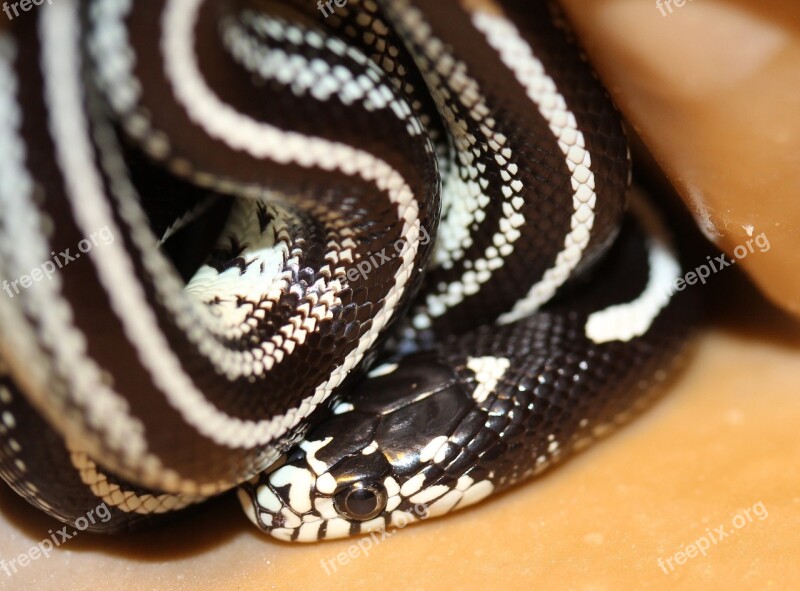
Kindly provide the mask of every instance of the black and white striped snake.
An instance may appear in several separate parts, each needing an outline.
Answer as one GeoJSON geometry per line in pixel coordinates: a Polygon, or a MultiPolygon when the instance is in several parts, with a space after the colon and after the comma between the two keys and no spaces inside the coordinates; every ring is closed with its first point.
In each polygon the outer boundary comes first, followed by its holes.
{"type": "Polygon", "coordinates": [[[309,541],[381,529],[419,514],[440,515],[472,504],[552,465],[617,425],[652,398],[652,385],[668,377],[692,316],[691,296],[669,289],[681,272],[669,235],[655,211],[636,193],[626,213],[630,158],[619,118],[554,5],[526,0],[356,0],[316,5],[308,0],[98,0],[60,0],[24,13],[0,31],[0,278],[0,476],[31,504],[71,524],[102,500],[113,516],[93,529],[123,530],[237,486],[247,515],[261,528],[279,539],[309,541]]]}

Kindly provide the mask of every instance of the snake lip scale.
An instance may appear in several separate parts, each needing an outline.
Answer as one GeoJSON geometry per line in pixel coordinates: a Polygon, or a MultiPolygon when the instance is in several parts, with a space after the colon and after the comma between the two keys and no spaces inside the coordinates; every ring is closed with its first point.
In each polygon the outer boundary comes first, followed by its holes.
{"type": "Polygon", "coordinates": [[[0,477],[32,505],[69,524],[102,502],[111,516],[87,529],[109,532],[137,529],[235,487],[248,519],[275,539],[306,542],[366,533],[473,505],[568,458],[645,408],[674,370],[697,308],[694,294],[670,289],[683,272],[669,229],[644,190],[631,185],[630,156],[620,117],[584,56],[557,4],[519,0],[351,0],[323,18],[308,0],[61,0],[14,21],[0,36],[0,277],[12,281],[102,230],[113,238],[13,298],[0,297],[0,477]]]}

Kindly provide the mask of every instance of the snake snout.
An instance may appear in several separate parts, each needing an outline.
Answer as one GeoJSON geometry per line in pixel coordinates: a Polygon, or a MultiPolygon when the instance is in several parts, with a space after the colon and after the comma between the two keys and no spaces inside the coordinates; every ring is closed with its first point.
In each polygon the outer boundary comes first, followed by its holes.
{"type": "Polygon", "coordinates": [[[239,489],[239,498],[248,516],[259,528],[273,536],[287,541],[296,539],[304,524],[320,520],[320,516],[313,512],[313,499],[317,477],[309,466],[305,454],[294,454],[291,461],[281,466],[268,474],[263,473],[239,489]]]}

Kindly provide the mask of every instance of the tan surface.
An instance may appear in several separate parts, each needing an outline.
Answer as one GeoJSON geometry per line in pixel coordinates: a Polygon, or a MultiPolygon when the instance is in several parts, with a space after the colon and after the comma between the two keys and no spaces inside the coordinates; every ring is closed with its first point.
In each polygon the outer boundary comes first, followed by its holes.
{"type": "MultiPolygon", "coordinates": [[[[45,559],[40,558],[9,578],[0,571],[0,589],[105,589],[110,582],[117,589],[366,589],[488,589],[503,581],[503,588],[538,589],[682,589],[800,589],[800,565],[797,560],[800,541],[800,448],[797,435],[800,422],[800,335],[763,303],[741,302],[729,309],[717,326],[701,335],[689,366],[665,398],[635,423],[541,479],[524,484],[480,507],[404,529],[327,575],[320,563],[348,550],[352,540],[308,545],[282,544],[260,536],[242,514],[235,499],[227,498],[158,531],[117,539],[81,533],[45,559]],[[666,575],[657,564],[722,524],[735,533],[710,546],[706,557],[696,556],[666,575]],[[748,507],[753,521],[736,531],[731,520],[748,507]]],[[[0,557],[7,559],[21,553],[59,527],[5,491],[0,496],[0,557]]],[[[708,289],[729,295],[739,288],[726,285],[737,273],[732,271],[708,289]]]]}
{"type": "Polygon", "coordinates": [[[708,237],[729,253],[748,239],[748,228],[756,235],[764,232],[779,257],[749,257],[741,264],[771,299],[800,318],[800,208],[795,207],[800,193],[800,4],[794,0],[687,0],[682,7],[664,8],[665,17],[653,0],[563,0],[594,62],[618,104],[695,215],[708,237]]]}
{"type": "MultiPolygon", "coordinates": [[[[702,335],[689,365],[663,401],[629,427],[552,473],[474,509],[402,530],[328,576],[319,563],[351,548],[352,540],[305,546],[280,544],[260,536],[244,517],[235,500],[227,497],[160,530],[122,538],[99,537],[84,533],[9,578],[0,570],[0,589],[313,589],[588,589],[800,589],[800,444],[800,339],[796,327],[761,303],[748,300],[730,304],[731,294],[745,287],[730,268],[713,278],[714,301],[726,307],[713,328],[702,335]],[[666,575],[657,564],[723,524],[731,532],[733,518],[749,507],[753,521],[666,575]]],[[[773,152],[797,141],[798,110],[786,116],[785,87],[745,90],[799,57],[780,34],[778,46],[770,35],[751,37],[741,19],[730,31],[736,56],[754,60],[745,68],[724,51],[713,51],[724,23],[718,11],[739,3],[696,0],[664,18],[649,0],[567,0],[579,21],[608,32],[609,45],[598,50],[599,37],[589,37],[607,75],[616,74],[615,94],[679,189],[712,211],[726,211],[732,238],[745,223],[769,229],[773,256],[752,257],[749,271],[758,277],[784,275],[785,284],[775,283],[775,299],[798,277],[796,252],[776,234],[776,222],[798,227],[784,206],[800,194],[798,181],[788,176],[788,160],[776,161],[773,152]],[[727,68],[728,86],[721,86],[714,63],[727,68]],[[753,38],[764,51],[753,55],[746,48],[753,38]],[[762,174],[752,174],[743,163],[753,161],[762,174]],[[737,131],[730,122],[733,115],[745,120],[737,131]],[[759,101],[759,108],[750,108],[747,98],[759,101]],[[725,100],[713,97],[723,89],[725,100]]],[[[0,494],[0,558],[9,560],[61,527],[4,490],[0,494]]],[[[788,17],[775,16],[776,1],[761,2],[764,19],[755,19],[772,32],[790,26],[788,17]]],[[[712,215],[709,221],[723,231],[725,224],[712,215]]]]}

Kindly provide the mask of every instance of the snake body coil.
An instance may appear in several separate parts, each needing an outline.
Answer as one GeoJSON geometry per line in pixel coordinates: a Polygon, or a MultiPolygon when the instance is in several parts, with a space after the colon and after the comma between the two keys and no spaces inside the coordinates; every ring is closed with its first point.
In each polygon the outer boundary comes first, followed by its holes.
{"type": "Polygon", "coordinates": [[[207,1],[65,0],[40,9],[0,34],[0,267],[6,292],[0,299],[0,474],[19,494],[55,517],[71,522],[102,501],[111,508],[111,520],[93,527],[109,531],[135,527],[147,517],[183,508],[236,486],[249,518],[280,539],[307,541],[385,528],[421,505],[434,516],[470,505],[563,459],[624,419],[653,396],[651,386],[668,375],[693,309],[686,294],[673,297],[669,287],[681,273],[668,232],[640,194],[626,214],[630,159],[618,114],[581,55],[556,7],[519,0],[352,0],[325,19],[306,0],[207,1]]]}

